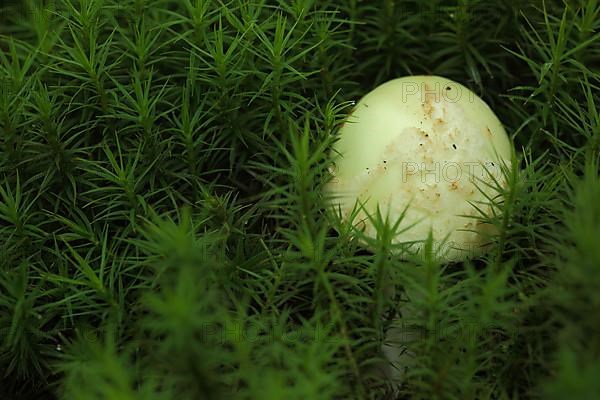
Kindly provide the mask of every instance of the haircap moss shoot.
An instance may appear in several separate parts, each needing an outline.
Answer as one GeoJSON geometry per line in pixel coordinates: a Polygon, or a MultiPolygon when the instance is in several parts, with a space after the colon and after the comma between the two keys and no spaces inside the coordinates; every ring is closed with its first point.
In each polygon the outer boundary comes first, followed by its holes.
{"type": "Polygon", "coordinates": [[[356,105],[339,132],[339,139],[334,145],[334,153],[339,155],[331,169],[332,178],[325,187],[332,204],[345,220],[354,215],[353,223],[369,237],[376,237],[376,228],[367,216],[375,217],[377,206],[392,224],[406,211],[394,242],[415,242],[416,250],[420,252],[431,231],[435,248],[444,250],[436,252],[440,261],[457,261],[481,254],[494,231],[493,226],[481,221],[481,212],[492,212],[489,199],[499,197],[494,182],[504,185],[502,167],[510,167],[513,147],[500,121],[487,104],[473,92],[461,84],[440,76],[408,76],[386,82],[365,95],[356,105]],[[358,203],[362,205],[357,213],[352,213],[358,203]]]}

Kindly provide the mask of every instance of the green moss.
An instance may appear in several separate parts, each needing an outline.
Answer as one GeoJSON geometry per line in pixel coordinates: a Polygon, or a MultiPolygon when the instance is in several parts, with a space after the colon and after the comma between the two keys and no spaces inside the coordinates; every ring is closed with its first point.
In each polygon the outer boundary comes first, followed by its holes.
{"type": "Polygon", "coordinates": [[[21,0],[0,3],[0,398],[115,399],[246,399],[414,398],[433,399],[596,398],[600,353],[598,276],[600,103],[600,3],[594,0],[533,2],[514,0],[282,1],[134,0],[21,0]],[[494,208],[502,213],[480,217],[499,228],[488,255],[468,263],[440,265],[425,253],[404,261],[392,257],[392,237],[402,226],[375,216],[380,235],[364,247],[354,229],[325,212],[323,186],[329,175],[331,146],[354,101],[384,81],[409,74],[437,74],[461,82],[482,96],[502,120],[517,149],[515,168],[505,172],[509,184],[494,208]],[[400,320],[412,332],[399,343],[416,355],[402,385],[395,385],[379,372],[385,331],[400,320]]]}

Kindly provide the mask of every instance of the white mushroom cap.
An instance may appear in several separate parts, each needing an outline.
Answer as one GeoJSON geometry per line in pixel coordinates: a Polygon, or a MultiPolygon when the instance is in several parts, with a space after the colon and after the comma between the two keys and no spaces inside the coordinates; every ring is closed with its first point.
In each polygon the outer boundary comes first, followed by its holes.
{"type": "Polygon", "coordinates": [[[346,219],[358,202],[365,205],[353,222],[369,237],[376,237],[376,230],[365,214],[375,215],[377,205],[393,224],[408,206],[407,212],[399,228],[415,225],[395,238],[396,242],[425,241],[431,229],[438,256],[443,260],[459,260],[479,253],[483,245],[489,241],[489,226],[469,216],[480,216],[473,203],[484,209],[489,208],[479,202],[489,202],[479,188],[493,198],[498,195],[480,181],[491,181],[488,171],[502,182],[501,165],[510,166],[512,145],[500,121],[486,103],[466,87],[448,79],[436,76],[410,76],[389,81],[376,88],[361,99],[341,129],[333,150],[340,155],[331,171],[333,176],[325,190],[333,196],[333,204],[346,219]]]}

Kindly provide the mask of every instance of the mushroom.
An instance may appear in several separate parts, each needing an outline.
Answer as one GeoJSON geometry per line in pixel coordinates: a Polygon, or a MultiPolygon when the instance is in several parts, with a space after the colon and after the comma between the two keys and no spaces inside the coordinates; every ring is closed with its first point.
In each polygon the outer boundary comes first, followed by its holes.
{"type": "Polygon", "coordinates": [[[411,227],[395,236],[394,242],[415,242],[415,250],[420,251],[430,232],[433,238],[435,253],[441,262],[460,260],[480,254],[492,231],[491,226],[476,218],[481,216],[474,205],[487,212],[491,206],[485,199],[497,197],[492,185],[484,184],[495,179],[503,184],[501,166],[510,166],[512,145],[499,119],[484,101],[463,85],[439,76],[409,76],[386,82],[365,95],[357,104],[341,128],[333,150],[339,156],[331,170],[332,178],[324,187],[335,209],[347,220],[358,202],[361,206],[352,223],[368,237],[376,237],[376,229],[366,215],[374,216],[378,206],[392,223],[407,209],[400,227],[411,227]]]}

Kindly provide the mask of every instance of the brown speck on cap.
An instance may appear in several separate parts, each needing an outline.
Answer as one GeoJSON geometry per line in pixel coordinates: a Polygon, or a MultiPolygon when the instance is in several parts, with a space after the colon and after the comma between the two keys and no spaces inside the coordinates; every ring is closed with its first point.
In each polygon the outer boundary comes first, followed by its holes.
{"type": "Polygon", "coordinates": [[[417,130],[421,136],[426,138],[430,136],[429,135],[425,130],[418,128],[417,130]]]}
{"type": "Polygon", "coordinates": [[[396,153],[398,151],[396,143],[392,142],[387,145],[386,146],[384,150],[384,154],[388,154],[388,155],[396,153]]]}
{"type": "Polygon", "coordinates": [[[433,110],[433,108],[430,102],[423,104],[423,109],[426,117],[427,117],[431,118],[433,110]]]}
{"type": "MultiPolygon", "coordinates": [[[[432,107],[432,102],[438,102],[439,100],[439,93],[436,92],[436,90],[432,89],[431,86],[426,83],[424,84],[425,96],[425,103],[424,107],[427,115],[431,117],[432,107]]],[[[436,88],[437,90],[437,85],[436,88]]]]}

